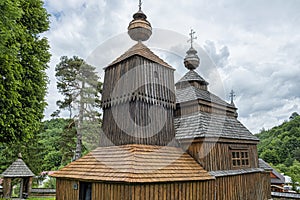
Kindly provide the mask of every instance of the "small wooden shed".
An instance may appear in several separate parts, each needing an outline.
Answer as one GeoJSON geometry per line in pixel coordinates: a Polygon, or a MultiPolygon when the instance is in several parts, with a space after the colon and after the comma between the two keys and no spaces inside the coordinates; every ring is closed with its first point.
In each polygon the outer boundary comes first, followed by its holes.
{"type": "Polygon", "coordinates": [[[19,178],[21,182],[20,183],[20,193],[19,197],[21,198],[30,195],[32,186],[32,178],[35,176],[22,159],[22,157],[19,153],[19,158],[8,167],[1,175],[3,178],[3,194],[4,198],[10,198],[12,194],[12,183],[13,179],[15,179],[19,178]]]}

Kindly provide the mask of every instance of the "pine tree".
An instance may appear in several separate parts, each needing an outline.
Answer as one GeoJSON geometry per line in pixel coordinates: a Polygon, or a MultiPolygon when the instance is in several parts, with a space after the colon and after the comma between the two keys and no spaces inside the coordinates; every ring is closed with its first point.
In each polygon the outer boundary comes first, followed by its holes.
{"type": "MultiPolygon", "coordinates": [[[[95,71],[95,67],[89,65],[82,59],[75,56],[72,59],[62,55],[60,63],[56,67],[57,87],[60,93],[64,96],[64,100],[57,101],[57,104],[60,110],[68,110],[69,114],[69,118],[72,119],[69,127],[73,127],[76,128],[76,146],[74,160],[78,159],[82,154],[82,150],[83,138],[85,135],[87,139],[92,135],[97,136],[97,129],[100,129],[100,114],[99,110],[100,106],[100,94],[102,85],[96,72],[95,71]],[[93,125],[98,128],[91,129],[93,125]],[[75,124],[76,126],[71,126],[71,124],[75,124]]],[[[66,133],[69,137],[72,132],[69,128],[65,129],[66,133]]],[[[93,139],[93,142],[98,140],[93,139]]]]}

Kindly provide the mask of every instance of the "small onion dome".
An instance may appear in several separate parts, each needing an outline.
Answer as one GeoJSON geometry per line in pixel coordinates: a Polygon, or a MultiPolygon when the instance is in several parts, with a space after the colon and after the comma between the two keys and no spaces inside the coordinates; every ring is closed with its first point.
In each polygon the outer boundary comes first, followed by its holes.
{"type": "Polygon", "coordinates": [[[184,64],[187,69],[192,70],[196,69],[199,66],[200,60],[197,54],[197,51],[192,47],[186,52],[187,54],[184,60],[184,64]]]}
{"type": "Polygon", "coordinates": [[[143,13],[141,9],[139,9],[139,11],[133,15],[133,19],[134,18],[129,24],[128,29],[128,33],[131,39],[137,41],[145,41],[149,39],[152,33],[152,28],[150,23],[146,20],[147,16],[143,13]]]}

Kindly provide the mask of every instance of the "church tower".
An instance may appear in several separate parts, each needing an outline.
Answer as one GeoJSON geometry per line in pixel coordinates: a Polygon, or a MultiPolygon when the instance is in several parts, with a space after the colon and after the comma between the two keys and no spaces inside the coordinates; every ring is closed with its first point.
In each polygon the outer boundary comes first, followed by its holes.
{"type": "Polygon", "coordinates": [[[138,12],[133,15],[133,19],[128,26],[128,33],[131,39],[138,41],[135,45],[105,68],[102,102],[103,104],[103,134],[100,140],[101,146],[106,146],[130,144],[139,144],[164,146],[174,142],[175,134],[173,120],[173,113],[175,106],[174,79],[174,69],[169,65],[157,56],[147,47],[141,42],[148,40],[152,33],[151,25],[147,20],[147,16],[142,12],[140,3],[138,12]]]}

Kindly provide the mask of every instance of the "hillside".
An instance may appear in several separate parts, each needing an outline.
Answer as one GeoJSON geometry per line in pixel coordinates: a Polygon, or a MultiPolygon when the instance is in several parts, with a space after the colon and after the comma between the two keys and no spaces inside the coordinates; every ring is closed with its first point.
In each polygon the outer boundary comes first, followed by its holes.
{"type": "Polygon", "coordinates": [[[274,166],[277,170],[290,176],[291,176],[294,182],[300,182],[300,117],[297,113],[293,113],[288,122],[286,121],[279,126],[277,126],[269,130],[262,130],[259,134],[255,135],[260,139],[260,142],[258,148],[259,157],[263,159],[267,162],[274,166]]]}

